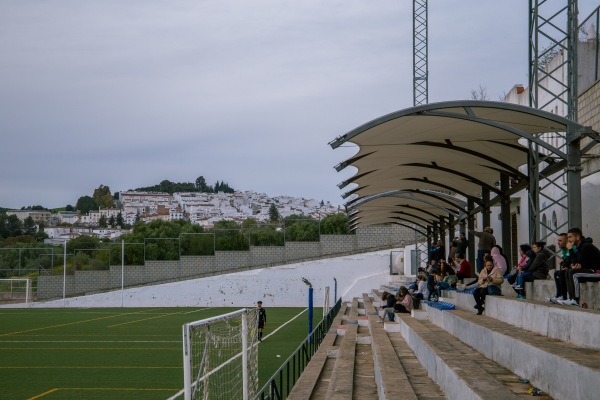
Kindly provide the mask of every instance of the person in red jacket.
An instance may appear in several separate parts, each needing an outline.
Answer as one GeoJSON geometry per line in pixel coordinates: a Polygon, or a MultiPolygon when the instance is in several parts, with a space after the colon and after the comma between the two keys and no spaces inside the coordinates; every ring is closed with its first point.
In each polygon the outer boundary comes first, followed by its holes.
{"type": "Polygon", "coordinates": [[[453,267],[457,276],[459,280],[471,278],[472,274],[473,268],[469,261],[464,258],[464,255],[459,253],[456,256],[453,267]]]}

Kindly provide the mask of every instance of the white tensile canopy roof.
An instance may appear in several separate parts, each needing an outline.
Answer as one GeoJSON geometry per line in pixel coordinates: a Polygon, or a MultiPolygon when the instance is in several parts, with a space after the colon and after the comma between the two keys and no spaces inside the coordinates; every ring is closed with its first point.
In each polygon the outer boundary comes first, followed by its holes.
{"type": "Polygon", "coordinates": [[[565,132],[569,129],[584,129],[581,125],[562,117],[543,111],[513,104],[483,101],[455,101],[424,105],[403,110],[378,118],[353,130],[329,143],[334,149],[349,142],[357,145],[359,149],[355,155],[335,167],[339,171],[351,165],[357,169],[354,175],[340,184],[340,188],[350,189],[343,196],[353,199],[347,203],[353,227],[382,223],[404,223],[424,227],[440,218],[466,210],[463,205],[466,198],[480,205],[482,189],[500,195],[499,178],[504,174],[514,183],[528,182],[528,176],[518,169],[528,163],[528,141],[538,143],[539,152],[550,156],[542,156],[546,166],[565,162],[567,155],[539,138],[541,134],[551,132],[565,132]],[[435,198],[435,191],[445,196],[443,200],[435,198]]]}

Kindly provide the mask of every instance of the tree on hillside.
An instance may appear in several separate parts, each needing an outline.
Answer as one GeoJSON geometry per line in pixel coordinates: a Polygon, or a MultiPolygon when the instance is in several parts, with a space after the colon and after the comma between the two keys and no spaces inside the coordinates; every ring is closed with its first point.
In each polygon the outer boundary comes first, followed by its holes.
{"type": "Polygon", "coordinates": [[[34,236],[37,231],[38,230],[35,222],[31,216],[28,216],[23,222],[23,234],[26,235],[34,236]]]}
{"type": "Polygon", "coordinates": [[[108,186],[101,185],[96,189],[95,189],[92,197],[97,206],[101,208],[112,208],[114,204],[113,197],[108,186]]]}
{"type": "Polygon", "coordinates": [[[47,211],[48,209],[40,205],[36,205],[32,206],[22,207],[21,210],[25,210],[40,211],[47,211]]]}
{"type": "Polygon", "coordinates": [[[201,192],[206,192],[208,187],[205,179],[203,176],[199,176],[196,180],[195,183],[196,189],[201,192]]]}
{"type": "Polygon", "coordinates": [[[268,213],[269,213],[269,218],[271,222],[275,222],[279,221],[281,217],[279,212],[277,208],[274,203],[271,203],[268,213]]]}
{"type": "Polygon", "coordinates": [[[293,215],[288,217],[284,218],[286,241],[298,241],[302,242],[313,241],[319,241],[319,221],[303,215],[293,215]]]}
{"type": "Polygon", "coordinates": [[[72,205],[68,204],[67,204],[65,208],[65,211],[70,211],[68,212],[74,211],[74,207],[72,205]]]}
{"type": "Polygon", "coordinates": [[[108,225],[107,219],[105,215],[101,215],[101,216],[98,223],[99,227],[101,227],[106,228],[108,225]]]}
{"type": "Polygon", "coordinates": [[[349,232],[347,222],[347,218],[346,214],[342,213],[335,214],[329,215],[321,220],[321,234],[348,234],[349,232]]]}
{"type": "Polygon", "coordinates": [[[121,212],[120,211],[117,215],[116,220],[116,225],[122,227],[124,227],[125,223],[121,212]]]}
{"type": "Polygon", "coordinates": [[[99,207],[98,206],[92,197],[88,196],[83,196],[78,199],[78,200],[76,204],[76,208],[80,213],[85,214],[89,212],[91,210],[95,210],[99,207]]]}
{"type": "Polygon", "coordinates": [[[14,215],[7,216],[6,214],[0,214],[0,238],[7,238],[22,235],[23,229],[23,225],[20,219],[14,215]]]}
{"type": "Polygon", "coordinates": [[[214,192],[216,193],[220,192],[227,193],[234,193],[234,189],[229,186],[228,184],[223,181],[219,182],[220,181],[217,181],[214,188],[214,192]]]}

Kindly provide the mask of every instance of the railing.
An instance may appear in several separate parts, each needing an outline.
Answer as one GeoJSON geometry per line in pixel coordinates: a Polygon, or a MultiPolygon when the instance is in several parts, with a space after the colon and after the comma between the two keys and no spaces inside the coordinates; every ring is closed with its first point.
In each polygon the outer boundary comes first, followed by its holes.
{"type": "Polygon", "coordinates": [[[330,328],[335,317],[340,310],[342,301],[339,299],[334,306],[296,350],[281,366],[257,394],[253,400],[285,400],[291,391],[296,382],[314,355],[330,328]]]}

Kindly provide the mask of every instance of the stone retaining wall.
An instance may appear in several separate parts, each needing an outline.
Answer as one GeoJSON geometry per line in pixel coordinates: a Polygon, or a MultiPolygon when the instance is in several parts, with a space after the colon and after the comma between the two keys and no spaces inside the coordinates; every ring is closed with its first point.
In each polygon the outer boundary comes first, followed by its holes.
{"type": "MultiPolygon", "coordinates": [[[[217,251],[214,256],[182,256],[179,261],[148,261],[142,266],[124,266],[123,283],[125,287],[172,281],[223,273],[252,268],[271,266],[363,251],[369,249],[384,248],[388,246],[397,246],[403,242],[408,243],[415,238],[411,230],[398,225],[375,225],[358,229],[355,235],[321,235],[320,242],[288,242],[283,246],[251,246],[249,251],[217,251]]],[[[95,271],[78,271],[66,277],[66,295],[70,296],[121,288],[121,266],[111,266],[109,270],[95,271]]],[[[63,297],[63,276],[40,276],[38,279],[37,298],[41,300],[63,297]]]]}

